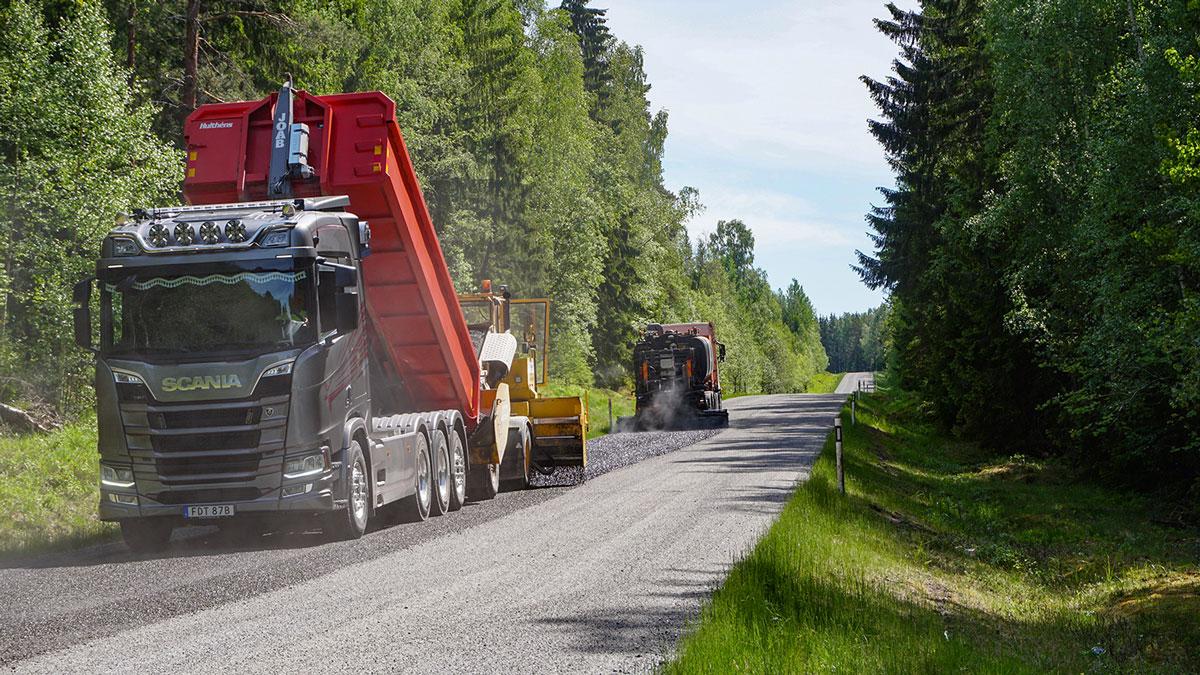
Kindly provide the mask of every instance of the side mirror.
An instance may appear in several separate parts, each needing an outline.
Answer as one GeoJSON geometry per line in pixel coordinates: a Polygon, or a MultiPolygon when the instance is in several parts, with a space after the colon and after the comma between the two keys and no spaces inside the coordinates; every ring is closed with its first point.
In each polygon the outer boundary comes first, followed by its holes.
{"type": "Polygon", "coordinates": [[[87,306],[90,302],[94,278],[88,278],[76,283],[73,288],[73,300],[75,305],[80,306],[87,306]]]}
{"type": "Polygon", "coordinates": [[[97,351],[92,342],[92,325],[90,309],[90,302],[94,278],[88,278],[77,283],[73,288],[73,301],[76,306],[73,310],[73,324],[74,340],[79,347],[91,351],[97,351]]]}
{"type": "Polygon", "coordinates": [[[92,329],[90,308],[86,306],[73,308],[73,318],[74,338],[77,345],[82,348],[91,351],[97,351],[92,343],[92,329]]]}
{"type": "Polygon", "coordinates": [[[358,245],[359,259],[364,259],[370,255],[370,244],[371,232],[370,227],[367,221],[358,221],[358,245]]]}
{"type": "Polygon", "coordinates": [[[717,343],[718,349],[718,357],[719,361],[724,361],[726,357],[726,349],[724,343],[717,343]]]}

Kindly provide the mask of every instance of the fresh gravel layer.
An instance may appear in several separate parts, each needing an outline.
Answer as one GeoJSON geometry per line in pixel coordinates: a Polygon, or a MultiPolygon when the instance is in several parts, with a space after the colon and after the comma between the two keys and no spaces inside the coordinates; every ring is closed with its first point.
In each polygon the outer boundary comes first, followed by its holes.
{"type": "MultiPolygon", "coordinates": [[[[536,476],[534,484],[541,489],[506,493],[491,501],[468,504],[462,511],[419,524],[389,526],[380,522],[360,541],[328,542],[318,533],[275,533],[247,543],[208,527],[177,530],[171,547],[161,555],[133,555],[119,542],[24,560],[0,560],[0,588],[7,588],[6,603],[0,603],[0,668],[41,653],[232,602],[323,576],[341,567],[359,564],[477,526],[557,497],[581,482],[579,474],[560,469],[553,477],[536,476]]],[[[699,442],[717,431],[625,433],[589,440],[589,463],[585,479],[699,442]]]]}
{"type": "Polygon", "coordinates": [[[587,445],[588,465],[584,471],[560,469],[549,477],[534,473],[531,484],[536,487],[566,487],[644,460],[669,453],[705,440],[720,433],[723,429],[706,429],[702,430],[636,432],[612,434],[589,440],[587,445]]]}

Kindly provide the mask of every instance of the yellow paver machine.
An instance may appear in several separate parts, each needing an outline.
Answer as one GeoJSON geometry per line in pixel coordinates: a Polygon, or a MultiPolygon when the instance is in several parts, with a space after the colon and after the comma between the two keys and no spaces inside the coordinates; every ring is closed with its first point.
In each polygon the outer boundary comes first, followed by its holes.
{"type": "Polygon", "coordinates": [[[481,404],[485,409],[491,406],[500,385],[507,385],[512,417],[527,417],[529,431],[524,437],[511,436],[508,447],[524,451],[506,452],[501,467],[501,481],[511,487],[524,487],[528,482],[531,469],[550,476],[557,468],[586,467],[587,402],[580,396],[547,397],[538,391],[547,381],[549,334],[549,299],[514,299],[507,287],[502,285],[493,290],[490,281],[485,280],[480,293],[460,294],[459,299],[473,342],[480,357],[485,381],[481,404]],[[518,346],[513,357],[490,358],[487,348],[497,334],[511,334],[518,346]]]}

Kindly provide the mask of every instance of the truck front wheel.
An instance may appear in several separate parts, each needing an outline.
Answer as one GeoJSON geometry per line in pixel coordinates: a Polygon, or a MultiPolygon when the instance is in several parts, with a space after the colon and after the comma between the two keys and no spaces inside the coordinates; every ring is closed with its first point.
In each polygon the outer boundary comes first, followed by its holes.
{"type": "Polygon", "coordinates": [[[165,518],[152,518],[148,519],[129,519],[120,521],[122,536],[128,548],[135,553],[149,553],[163,551],[168,544],[173,528],[174,523],[165,518]]]}
{"type": "Polygon", "coordinates": [[[359,441],[354,438],[348,447],[345,460],[349,468],[346,475],[346,488],[345,492],[346,508],[334,511],[325,515],[323,530],[330,538],[341,540],[358,539],[365,533],[370,513],[370,477],[359,441]]]}

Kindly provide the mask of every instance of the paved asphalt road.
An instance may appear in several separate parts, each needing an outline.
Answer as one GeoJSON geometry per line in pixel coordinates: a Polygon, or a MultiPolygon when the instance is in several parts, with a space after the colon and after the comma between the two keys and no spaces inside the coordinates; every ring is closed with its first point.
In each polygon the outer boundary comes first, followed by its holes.
{"type": "Polygon", "coordinates": [[[874,383],[874,374],[869,372],[852,372],[844,375],[835,391],[840,394],[850,394],[857,390],[860,382],[874,383]]]}
{"type": "Polygon", "coordinates": [[[118,543],[0,569],[0,585],[6,596],[0,610],[0,663],[21,672],[313,670],[623,672],[648,670],[669,654],[679,635],[732,563],[752,545],[811,467],[844,395],[749,396],[729,401],[732,428],[694,445],[602,475],[580,486],[517,492],[420,525],[402,525],[370,533],[360,541],[322,544],[315,534],[281,535],[241,549],[213,534],[177,541],[165,557],[132,557],[118,543]]]}

